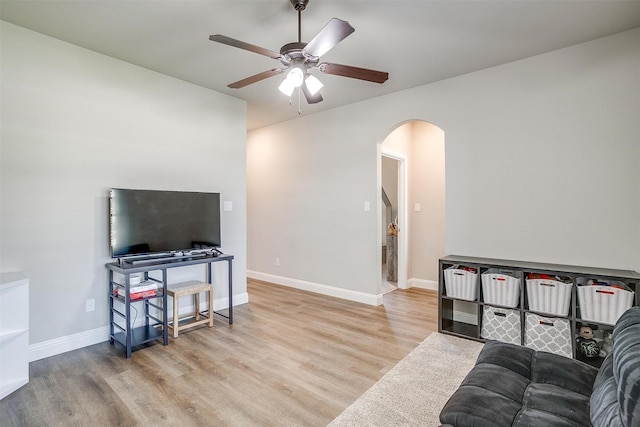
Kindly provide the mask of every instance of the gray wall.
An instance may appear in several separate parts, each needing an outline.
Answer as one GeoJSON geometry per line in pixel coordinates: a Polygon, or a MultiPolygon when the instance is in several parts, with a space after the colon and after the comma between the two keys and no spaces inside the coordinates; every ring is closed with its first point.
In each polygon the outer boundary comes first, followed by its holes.
{"type": "Polygon", "coordinates": [[[378,236],[380,208],[375,209],[379,188],[378,145],[395,126],[410,119],[426,120],[445,132],[446,172],[446,253],[453,254],[640,270],[640,96],[640,28],[627,32],[504,65],[252,131],[248,136],[248,266],[250,274],[259,273],[269,278],[334,293],[343,288],[365,296],[376,293],[379,270],[378,236]],[[363,201],[372,201],[371,212],[363,211],[363,201]],[[275,266],[274,257],[279,256],[282,265],[275,266]]]}
{"type": "MultiPolygon", "coordinates": [[[[1,177],[0,267],[2,271],[23,270],[30,278],[30,343],[39,343],[103,328],[108,325],[106,262],[110,261],[108,250],[107,189],[113,187],[220,192],[222,201],[233,201],[233,211],[221,214],[223,251],[237,255],[234,267],[235,285],[234,294],[246,294],[246,194],[245,173],[246,105],[243,101],[171,78],[2,22],[2,122],[0,154],[1,177]],[[95,298],[96,311],[85,313],[86,298],[95,298]]],[[[185,270],[170,272],[169,280],[176,281],[195,273],[185,270]]],[[[216,299],[227,298],[227,288],[216,289],[216,299]]],[[[214,274],[224,277],[227,268],[214,274]]]]}

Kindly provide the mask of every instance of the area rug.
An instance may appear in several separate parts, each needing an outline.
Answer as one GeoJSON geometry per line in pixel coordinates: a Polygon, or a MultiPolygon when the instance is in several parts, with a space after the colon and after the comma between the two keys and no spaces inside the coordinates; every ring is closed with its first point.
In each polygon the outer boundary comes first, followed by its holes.
{"type": "Polygon", "coordinates": [[[360,426],[439,426],[439,412],[473,366],[483,345],[477,342],[437,333],[433,333],[394,367],[331,423],[329,427],[360,426]]]}

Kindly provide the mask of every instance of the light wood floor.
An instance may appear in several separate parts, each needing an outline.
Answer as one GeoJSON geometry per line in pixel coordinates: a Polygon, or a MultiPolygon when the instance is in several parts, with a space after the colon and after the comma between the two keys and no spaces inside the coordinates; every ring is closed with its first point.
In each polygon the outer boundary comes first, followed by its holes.
{"type": "Polygon", "coordinates": [[[331,421],[437,328],[437,300],[435,292],[417,289],[399,290],[385,295],[383,306],[375,307],[256,281],[249,279],[248,288],[250,303],[234,308],[234,325],[229,326],[223,318],[217,317],[211,330],[206,326],[183,333],[166,347],[159,343],[133,353],[132,359],[124,359],[122,347],[102,343],[31,363],[29,384],[0,401],[0,422],[1,426],[224,426],[324,426],[331,421]]]}

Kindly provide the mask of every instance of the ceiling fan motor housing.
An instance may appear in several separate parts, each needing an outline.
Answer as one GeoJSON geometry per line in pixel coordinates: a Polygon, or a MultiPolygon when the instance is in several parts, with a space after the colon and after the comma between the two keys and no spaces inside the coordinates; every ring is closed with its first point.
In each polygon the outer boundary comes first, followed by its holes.
{"type": "Polygon", "coordinates": [[[310,0],[290,0],[291,3],[295,10],[300,11],[305,10],[306,7],[309,1],[310,0]]]}
{"type": "Polygon", "coordinates": [[[305,69],[316,66],[320,58],[307,55],[305,54],[304,49],[308,43],[300,42],[292,42],[281,47],[280,52],[282,56],[281,61],[285,66],[296,64],[304,65],[305,69]]]}

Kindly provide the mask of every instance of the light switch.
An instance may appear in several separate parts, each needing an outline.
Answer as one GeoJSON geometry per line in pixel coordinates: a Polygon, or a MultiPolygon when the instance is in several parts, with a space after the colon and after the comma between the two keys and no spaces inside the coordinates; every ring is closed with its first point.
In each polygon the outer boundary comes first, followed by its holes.
{"type": "Polygon", "coordinates": [[[415,203],[414,207],[414,211],[419,212],[421,211],[421,207],[420,203],[415,203]]]}
{"type": "Polygon", "coordinates": [[[370,211],[370,202],[366,201],[365,203],[364,201],[364,211],[366,212],[370,211]]]}
{"type": "Polygon", "coordinates": [[[232,211],[233,206],[232,205],[232,201],[224,201],[223,206],[223,210],[226,211],[232,211]]]}

